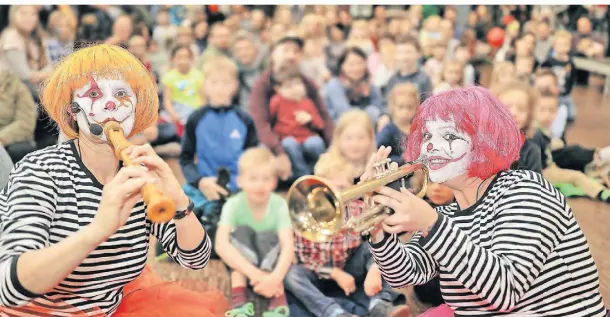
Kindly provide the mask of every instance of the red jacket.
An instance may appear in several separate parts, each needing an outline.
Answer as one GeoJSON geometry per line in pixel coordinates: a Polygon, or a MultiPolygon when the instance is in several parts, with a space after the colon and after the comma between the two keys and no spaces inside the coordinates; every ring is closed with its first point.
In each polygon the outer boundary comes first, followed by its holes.
{"type": "Polygon", "coordinates": [[[299,143],[303,143],[308,137],[320,134],[324,127],[324,123],[319,113],[311,99],[307,98],[297,102],[286,98],[277,93],[272,97],[269,108],[270,116],[275,123],[273,130],[282,140],[286,137],[294,137],[299,143]],[[296,111],[303,111],[308,113],[312,116],[312,120],[306,125],[302,125],[296,121],[296,111]]]}
{"type": "MultiPolygon", "coordinates": [[[[259,77],[252,88],[250,99],[249,111],[251,116],[254,121],[260,141],[277,155],[285,153],[281,144],[281,140],[278,134],[274,132],[272,128],[275,124],[270,115],[269,110],[270,100],[275,93],[271,79],[271,70],[265,70],[259,77]]],[[[321,134],[327,145],[330,144],[334,126],[333,122],[328,113],[327,109],[318,93],[318,87],[309,80],[302,77],[304,83],[306,87],[308,97],[312,100],[319,114],[324,122],[324,126],[323,133],[321,134]]]]}

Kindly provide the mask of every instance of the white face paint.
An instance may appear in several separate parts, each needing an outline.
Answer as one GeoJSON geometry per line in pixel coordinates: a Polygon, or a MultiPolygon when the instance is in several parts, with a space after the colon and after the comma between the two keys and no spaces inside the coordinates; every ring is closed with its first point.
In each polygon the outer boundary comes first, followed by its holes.
{"type": "MultiPolygon", "coordinates": [[[[73,101],[78,103],[82,109],[77,116],[77,120],[80,133],[90,134],[89,123],[103,125],[110,120],[119,122],[126,137],[130,134],[133,128],[135,120],[135,110],[137,98],[129,84],[122,80],[108,79],[103,79],[92,77],[87,84],[74,92],[73,101]]],[[[106,136],[102,133],[101,140],[106,141],[106,136]]]]}
{"type": "Polygon", "coordinates": [[[458,131],[453,120],[447,121],[438,119],[426,122],[426,130],[421,147],[421,152],[420,157],[425,157],[425,161],[429,171],[429,177],[432,182],[439,183],[443,183],[458,176],[465,175],[472,160],[472,145],[471,138],[466,134],[458,131]]]}

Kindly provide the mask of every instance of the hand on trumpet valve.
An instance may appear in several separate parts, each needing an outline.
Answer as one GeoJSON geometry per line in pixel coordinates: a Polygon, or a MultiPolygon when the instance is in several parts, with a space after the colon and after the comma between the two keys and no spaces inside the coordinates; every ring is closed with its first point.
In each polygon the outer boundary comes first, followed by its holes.
{"type": "MultiPolygon", "coordinates": [[[[426,202],[404,187],[404,186],[397,190],[385,186],[377,190],[377,194],[372,198],[375,203],[388,207],[395,212],[391,215],[384,215],[381,223],[370,232],[373,242],[381,241],[382,235],[381,231],[397,234],[412,231],[416,231],[427,232],[437,220],[438,215],[434,209],[426,202]]],[[[387,160],[391,151],[390,147],[381,146],[376,153],[373,154],[367,165],[361,181],[372,179],[379,173],[376,169],[381,165],[388,164],[387,160]]],[[[392,168],[391,164],[388,168],[392,168]]],[[[385,172],[382,169],[381,173],[385,172]]]]}
{"type": "Polygon", "coordinates": [[[134,163],[138,165],[144,165],[148,170],[151,176],[159,180],[157,184],[161,192],[162,192],[175,202],[177,210],[183,210],[187,208],[189,204],[189,200],[168,164],[156,154],[153,148],[148,144],[144,145],[138,146],[131,146],[125,149],[125,153],[130,156],[134,163]]]}

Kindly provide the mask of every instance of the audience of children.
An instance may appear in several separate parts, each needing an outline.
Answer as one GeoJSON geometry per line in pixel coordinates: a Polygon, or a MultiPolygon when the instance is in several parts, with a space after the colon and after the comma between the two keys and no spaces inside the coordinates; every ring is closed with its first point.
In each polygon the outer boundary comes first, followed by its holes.
{"type": "Polygon", "coordinates": [[[215,63],[205,65],[203,71],[203,89],[207,97],[207,104],[196,110],[189,117],[185,127],[182,142],[182,151],[180,155],[180,164],[187,183],[184,186],[184,190],[194,203],[196,208],[201,208],[206,201],[219,199],[237,190],[237,184],[238,160],[244,151],[258,145],[257,134],[252,119],[240,106],[232,104],[232,98],[238,86],[238,71],[233,62],[222,55],[209,59],[215,63]],[[217,170],[222,167],[229,171],[230,178],[226,189],[217,183],[217,170]]]}
{"type": "MultiPolygon", "coordinates": [[[[273,20],[262,10],[240,7],[206,15],[203,7],[161,6],[146,23],[116,7],[95,10],[93,14],[83,14],[78,26],[59,7],[44,21],[37,6],[11,6],[9,27],[0,36],[0,64],[27,84],[31,97],[37,98],[36,86],[43,80],[49,67],[71,51],[77,26],[79,41],[105,40],[128,48],[159,80],[163,107],[160,120],[176,126],[182,139],[180,164],[186,180],[185,189],[198,208],[207,201],[227,198],[216,247],[220,250],[231,244],[230,251],[218,252],[231,269],[235,314],[250,314],[254,307],[246,295],[250,291],[272,299],[265,317],[289,315],[282,284],[302,282],[309,277],[344,291],[354,278],[363,280],[364,289],[353,290],[365,294],[354,300],[361,310],[351,308],[322,289],[299,287],[288,295],[298,309],[312,313],[326,308],[318,299],[340,315],[388,313],[390,305],[375,300],[387,295],[374,264],[367,270],[347,273],[352,262],[364,269],[364,243],[354,237],[323,246],[308,243],[297,236],[296,269],[310,272],[286,279],[293,245],[285,202],[274,194],[275,174],[288,181],[313,172],[331,180],[342,189],[357,181],[371,153],[379,145],[392,146],[392,160],[404,164],[401,150],[421,99],[445,90],[479,83],[479,73],[474,66],[479,60],[494,56],[482,49],[494,15],[479,5],[465,30],[458,27],[455,9],[444,7],[444,19],[434,10],[413,4],[406,14],[393,15],[378,6],[372,21],[353,16],[343,6],[314,6],[313,10],[279,7],[273,20]],[[310,258],[307,252],[321,253],[343,273],[323,277],[312,267],[323,260],[310,258]],[[230,173],[226,188],[216,177],[220,168],[230,173]],[[342,260],[331,251],[338,246],[352,251],[341,254],[342,260]],[[259,139],[268,150],[257,148],[259,139]],[[297,16],[304,16],[299,30],[297,16]],[[47,25],[47,32],[40,32],[43,24],[47,25]]],[[[567,30],[553,32],[547,16],[508,22],[505,47],[497,56],[489,85],[511,112],[526,137],[517,167],[540,172],[554,184],[570,183],[581,188],[588,197],[610,202],[610,190],[599,183],[610,166],[610,148],[591,149],[566,144],[566,129],[575,118],[577,109],[569,94],[576,82],[573,56],[599,57],[604,40],[595,35],[589,17],[578,17],[574,34],[567,30]],[[526,85],[532,79],[536,90],[526,85]]],[[[153,143],[164,137],[165,126],[160,124],[130,139],[134,144],[153,143]]],[[[440,184],[431,184],[427,196],[432,205],[451,202],[440,184]]],[[[436,296],[435,306],[443,300],[433,282],[414,288],[419,297],[436,296]]],[[[0,135],[0,143],[18,160],[9,137],[0,135]]]]}
{"type": "Polygon", "coordinates": [[[297,178],[306,175],[312,174],[314,165],[326,148],[325,143],[321,135],[324,129],[324,123],[313,101],[307,97],[306,90],[298,67],[294,65],[288,65],[274,74],[276,93],[271,99],[269,107],[270,116],[274,122],[273,130],[280,138],[282,146],[291,160],[293,177],[297,178]]]}
{"type": "Polygon", "coordinates": [[[283,198],[274,192],[277,180],[273,154],[263,147],[250,149],[243,153],[238,162],[237,184],[241,188],[241,192],[227,200],[223,207],[214,243],[216,252],[230,270],[232,294],[231,302],[233,310],[228,312],[226,316],[254,316],[255,308],[251,296],[262,296],[270,299],[269,306],[264,309],[263,317],[286,317],[290,316],[283,285],[286,275],[290,269],[294,256],[293,232],[287,203],[283,198]]]}
{"type": "MultiPolygon", "coordinates": [[[[291,267],[284,282],[285,288],[296,300],[291,306],[292,316],[335,316],[339,317],[367,315],[373,317],[387,317],[391,312],[395,316],[405,315],[410,316],[407,306],[392,306],[400,296],[381,278],[381,274],[373,260],[367,244],[358,232],[347,232],[333,237],[332,241],[316,243],[295,235],[295,262],[291,267]]],[[[354,174],[353,165],[339,156],[325,153],[315,167],[315,175],[325,178],[339,191],[351,188],[354,174]]],[[[346,219],[358,216],[362,210],[363,202],[358,201],[348,204],[346,219]]]]}

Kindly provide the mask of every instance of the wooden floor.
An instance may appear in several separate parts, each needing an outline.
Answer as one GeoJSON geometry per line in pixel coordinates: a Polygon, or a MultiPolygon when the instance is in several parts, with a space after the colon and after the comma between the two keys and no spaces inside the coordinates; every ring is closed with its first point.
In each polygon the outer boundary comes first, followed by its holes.
{"type": "MultiPolygon", "coordinates": [[[[598,202],[583,198],[569,200],[576,217],[588,240],[590,248],[598,268],[601,282],[601,291],[607,307],[610,307],[610,204],[598,202]]],[[[578,107],[578,113],[576,123],[568,133],[567,139],[569,144],[578,144],[589,147],[597,147],[610,145],[610,98],[601,95],[597,90],[580,87],[576,87],[572,95],[578,107]]],[[[223,290],[229,299],[230,287],[226,270],[221,263],[214,261],[205,270],[198,272],[188,271],[167,263],[153,263],[154,268],[169,280],[184,279],[199,279],[203,288],[211,287],[223,290]]],[[[414,299],[410,290],[405,290],[409,303],[415,314],[421,313],[425,308],[414,299]]],[[[176,172],[180,174],[177,162],[172,160],[171,164],[176,172]]]]}

